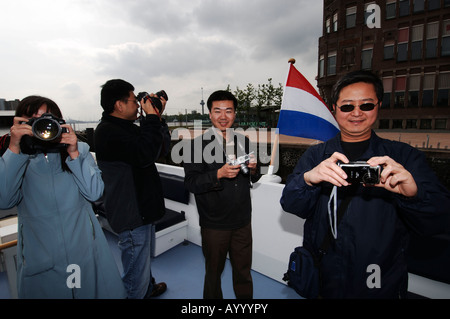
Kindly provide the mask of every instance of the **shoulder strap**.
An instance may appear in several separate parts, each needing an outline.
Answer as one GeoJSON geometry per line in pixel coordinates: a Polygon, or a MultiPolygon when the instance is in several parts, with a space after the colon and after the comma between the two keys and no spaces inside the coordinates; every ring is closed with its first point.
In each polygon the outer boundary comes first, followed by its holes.
{"type": "MultiPolygon", "coordinates": [[[[340,221],[341,221],[346,210],[353,196],[349,194],[347,194],[342,201],[337,210],[337,225],[339,225],[340,221]]],[[[325,255],[331,243],[331,242],[334,238],[332,234],[330,229],[325,236],[321,245],[319,248],[320,257],[319,258],[319,262],[323,255],[325,255]]]]}

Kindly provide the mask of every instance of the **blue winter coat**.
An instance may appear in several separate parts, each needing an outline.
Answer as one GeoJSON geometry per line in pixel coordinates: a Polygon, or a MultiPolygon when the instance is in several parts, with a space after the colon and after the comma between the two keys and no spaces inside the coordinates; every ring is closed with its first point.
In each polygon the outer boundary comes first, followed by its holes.
{"type": "MultiPolygon", "coordinates": [[[[381,139],[373,131],[369,147],[359,160],[367,160],[375,156],[388,156],[404,166],[413,176],[418,187],[417,197],[409,199],[378,187],[357,186],[346,212],[338,227],[337,238],[323,258],[321,266],[322,274],[322,296],[326,298],[398,298],[406,295],[408,278],[405,254],[409,238],[408,232],[413,230],[421,234],[431,234],[445,231],[450,217],[450,194],[442,185],[427,164],[423,153],[404,143],[381,139]],[[380,266],[381,287],[374,287],[369,284],[374,273],[373,265],[380,266]]],[[[305,219],[303,245],[317,254],[325,236],[330,233],[328,206],[332,185],[328,183],[322,183],[316,186],[308,186],[302,175],[336,152],[344,153],[340,143],[340,133],[336,137],[325,143],[310,147],[300,159],[292,174],[288,177],[280,203],[284,210],[305,219]]],[[[338,191],[338,204],[342,202],[348,188],[342,186],[338,191]]]]}
{"type": "Polygon", "coordinates": [[[118,269],[103,232],[93,211],[90,201],[95,201],[102,195],[104,187],[100,172],[86,144],[79,141],[78,146],[80,156],[74,160],[67,158],[66,162],[71,172],[62,171],[60,153],[39,154],[35,155],[15,154],[8,149],[0,160],[0,208],[5,209],[18,205],[18,247],[17,252],[18,274],[18,298],[125,298],[126,295],[118,269]]]}

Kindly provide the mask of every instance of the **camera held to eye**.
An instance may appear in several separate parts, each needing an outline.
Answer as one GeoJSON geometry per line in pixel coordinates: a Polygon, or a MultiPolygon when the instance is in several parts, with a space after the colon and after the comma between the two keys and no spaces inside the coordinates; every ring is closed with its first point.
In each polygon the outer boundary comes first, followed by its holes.
{"type": "Polygon", "coordinates": [[[32,127],[33,136],[24,135],[21,140],[20,145],[22,152],[26,154],[34,154],[40,152],[56,152],[68,145],[59,143],[60,142],[62,133],[68,133],[67,129],[61,126],[61,124],[65,124],[64,120],[56,117],[50,113],[44,113],[40,118],[32,118],[26,123],[32,127]]]}
{"type": "Polygon", "coordinates": [[[371,166],[365,162],[361,161],[355,161],[357,162],[341,163],[338,164],[344,171],[347,175],[347,182],[353,184],[357,183],[361,183],[369,185],[374,185],[379,183],[380,181],[381,166],[377,165],[378,166],[371,166]]]}
{"type": "Polygon", "coordinates": [[[250,159],[250,155],[254,153],[255,152],[251,152],[251,153],[243,155],[237,158],[238,159],[230,160],[229,159],[228,164],[233,165],[239,165],[241,166],[241,170],[244,174],[248,174],[249,173],[248,164],[250,159]]]}
{"type": "Polygon", "coordinates": [[[139,92],[136,98],[138,101],[139,103],[142,99],[146,99],[143,101],[150,100],[153,106],[157,109],[158,109],[159,113],[161,113],[163,108],[161,100],[159,98],[161,98],[162,97],[167,101],[168,101],[168,97],[165,91],[163,90],[162,90],[155,93],[158,97],[158,98],[154,97],[152,97],[146,92],[139,92]]]}

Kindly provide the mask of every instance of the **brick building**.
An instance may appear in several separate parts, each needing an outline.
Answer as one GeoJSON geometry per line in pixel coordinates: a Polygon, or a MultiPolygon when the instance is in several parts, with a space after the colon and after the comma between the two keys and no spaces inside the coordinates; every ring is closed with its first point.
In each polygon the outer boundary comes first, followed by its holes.
{"type": "Polygon", "coordinates": [[[450,130],[450,0],[324,0],[323,23],[323,34],[319,41],[319,65],[317,81],[320,93],[329,106],[332,87],[339,77],[351,70],[364,69],[371,70],[383,79],[385,93],[378,121],[374,124],[377,129],[393,129],[450,130]]]}

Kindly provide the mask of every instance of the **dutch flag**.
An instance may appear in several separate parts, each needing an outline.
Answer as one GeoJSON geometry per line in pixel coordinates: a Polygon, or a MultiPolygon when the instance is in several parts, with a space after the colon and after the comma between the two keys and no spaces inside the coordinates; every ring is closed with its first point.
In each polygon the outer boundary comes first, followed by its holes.
{"type": "Polygon", "coordinates": [[[332,114],[318,93],[301,73],[290,62],[290,67],[286,83],[284,90],[282,103],[278,123],[279,134],[320,140],[325,141],[335,136],[339,131],[339,127],[332,114]]]}

